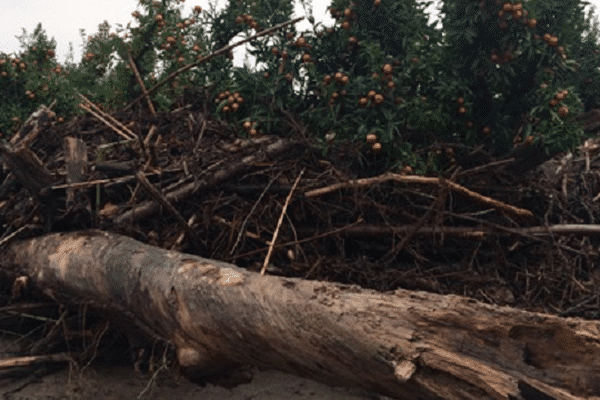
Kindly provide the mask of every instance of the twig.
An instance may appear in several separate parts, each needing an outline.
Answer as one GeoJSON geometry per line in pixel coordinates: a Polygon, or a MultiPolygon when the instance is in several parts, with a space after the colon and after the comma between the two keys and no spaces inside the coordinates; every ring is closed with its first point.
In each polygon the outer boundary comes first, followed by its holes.
{"type": "Polygon", "coordinates": [[[182,227],[190,237],[190,239],[193,243],[196,248],[201,249],[200,245],[201,241],[192,228],[185,220],[181,215],[173,206],[148,180],[143,173],[139,172],[136,173],[136,177],[138,181],[151,195],[155,200],[169,211],[178,221],[182,227]]]}
{"type": "Polygon", "coordinates": [[[25,367],[42,364],[48,363],[67,362],[72,361],[72,356],[67,352],[63,353],[59,353],[46,355],[32,356],[28,356],[11,358],[3,359],[0,363],[0,369],[5,369],[19,367],[25,367]]]}
{"type": "Polygon", "coordinates": [[[476,173],[476,172],[486,170],[493,167],[497,167],[502,165],[504,164],[508,164],[514,161],[514,157],[509,159],[496,161],[488,163],[484,165],[482,165],[463,171],[457,174],[457,178],[462,178],[469,175],[476,173]]]}
{"type": "Polygon", "coordinates": [[[112,129],[118,134],[126,139],[131,140],[136,140],[137,136],[126,127],[117,120],[105,113],[101,110],[84,96],[79,93],[79,96],[85,100],[88,104],[79,103],[79,107],[93,114],[94,115],[112,129]],[[112,125],[107,119],[111,121],[129,134],[129,135],[121,131],[112,125]],[[90,106],[94,108],[98,113],[91,110],[90,106]]]}
{"type": "MultiPolygon", "coordinates": [[[[108,184],[125,183],[136,179],[134,175],[128,175],[122,177],[96,180],[84,182],[80,182],[57,185],[51,186],[50,189],[54,190],[58,189],[75,188],[80,189],[94,186],[98,184],[108,184]]],[[[160,173],[178,173],[182,171],[182,168],[176,168],[174,169],[163,170],[160,172],[149,172],[143,174],[146,176],[156,175],[160,173]]]]}
{"type": "MultiPolygon", "coordinates": [[[[392,260],[396,258],[400,251],[403,250],[421,228],[433,212],[440,207],[447,197],[449,189],[448,184],[449,180],[443,180],[441,185],[442,187],[440,193],[434,203],[429,208],[425,214],[421,217],[407,235],[403,237],[398,246],[395,246],[383,256],[381,261],[384,265],[388,265],[392,260]]],[[[440,232],[442,241],[443,241],[444,233],[442,229],[440,232]]],[[[455,172],[454,177],[457,176],[455,172]]]]}
{"type": "Polygon", "coordinates": [[[269,249],[262,268],[260,274],[264,275],[266,269],[270,259],[275,244],[277,239],[279,230],[281,225],[289,203],[293,193],[300,179],[304,172],[304,168],[300,173],[290,191],[287,198],[282,210],[276,229],[273,235],[273,238],[269,246],[269,249]]]}
{"type": "Polygon", "coordinates": [[[314,197],[346,188],[357,188],[369,186],[391,180],[402,182],[406,182],[430,184],[441,186],[445,183],[453,191],[471,199],[476,202],[493,208],[501,212],[521,217],[533,218],[533,214],[531,211],[509,205],[494,199],[479,194],[451,181],[449,181],[444,178],[438,178],[403,175],[391,173],[387,173],[376,177],[352,180],[305,192],[305,197],[314,197]]]}
{"type": "Polygon", "coordinates": [[[206,118],[203,118],[203,120],[201,130],[198,136],[196,144],[193,152],[196,153],[200,145],[204,132],[205,132],[207,123],[206,118]]]}
{"type": "Polygon", "coordinates": [[[31,228],[34,226],[32,225],[25,225],[18,229],[14,232],[10,234],[1,240],[0,241],[0,247],[4,245],[8,242],[14,238],[22,231],[26,229],[31,228]]]}
{"type": "Polygon", "coordinates": [[[148,92],[146,88],[134,62],[129,52],[130,51],[127,51],[127,55],[130,66],[132,70],[133,71],[137,81],[140,86],[143,96],[146,98],[150,112],[154,115],[156,112],[153,105],[148,92]]]}
{"type": "Polygon", "coordinates": [[[232,247],[230,254],[233,254],[241,238],[241,237],[245,230],[246,225],[250,217],[254,212],[257,206],[261,200],[268,191],[270,187],[279,177],[283,171],[280,171],[274,178],[270,180],[270,181],[261,194],[246,217],[241,227],[236,241],[232,247]]]}
{"type": "MultiPolygon", "coordinates": [[[[299,240],[285,243],[274,246],[274,248],[279,248],[288,246],[294,244],[298,244],[307,242],[340,233],[355,227],[355,226],[364,222],[364,220],[360,216],[357,221],[349,225],[338,228],[331,231],[320,234],[312,237],[306,238],[299,240]]],[[[259,250],[254,250],[241,254],[239,254],[233,257],[226,258],[222,261],[231,261],[232,259],[250,256],[251,255],[262,252],[265,249],[257,249],[259,250]]]]}

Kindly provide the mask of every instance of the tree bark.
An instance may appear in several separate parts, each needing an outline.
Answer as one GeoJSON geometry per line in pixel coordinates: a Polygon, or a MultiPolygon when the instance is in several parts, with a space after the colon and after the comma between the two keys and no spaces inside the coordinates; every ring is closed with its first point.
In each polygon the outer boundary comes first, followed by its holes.
{"type": "Polygon", "coordinates": [[[84,302],[105,309],[143,331],[168,340],[174,345],[180,366],[210,374],[241,363],[276,369],[333,385],[362,387],[391,397],[404,399],[599,399],[600,387],[600,323],[554,316],[483,304],[465,297],[399,290],[383,293],[342,284],[260,275],[226,263],[149,246],[124,236],[95,230],[69,233],[57,233],[10,244],[0,251],[0,268],[11,276],[27,275],[51,297],[64,302],[84,302]]]}

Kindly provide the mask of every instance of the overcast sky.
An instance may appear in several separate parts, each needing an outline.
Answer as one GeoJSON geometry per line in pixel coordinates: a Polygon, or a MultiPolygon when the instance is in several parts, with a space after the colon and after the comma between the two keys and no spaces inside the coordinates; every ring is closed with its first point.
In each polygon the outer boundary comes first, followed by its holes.
{"type": "MultiPolygon", "coordinates": [[[[80,34],[80,28],[85,29],[87,36],[97,33],[99,24],[106,19],[111,26],[111,32],[115,31],[118,22],[124,27],[131,21],[133,27],[137,25],[131,14],[134,10],[141,10],[138,0],[96,0],[92,1],[72,0],[27,0],[23,1],[7,0],[0,0],[1,7],[0,40],[0,51],[13,55],[21,50],[19,42],[15,36],[22,34],[23,27],[30,35],[40,21],[49,39],[54,37],[57,43],[57,58],[60,63],[64,63],[69,49],[69,41],[73,46],[74,50],[75,62],[80,62],[82,51],[82,40],[80,34]]],[[[330,17],[326,9],[329,5],[330,1],[313,0],[313,13],[316,21],[322,21],[328,26],[332,26],[334,22],[330,17]]],[[[183,16],[189,16],[194,6],[198,5],[205,9],[209,9],[209,0],[188,0],[184,3],[183,16]]],[[[440,0],[434,0],[434,4],[427,9],[430,14],[430,23],[437,19],[436,7],[440,0]]],[[[244,53],[238,49],[234,54],[234,65],[242,66],[244,53]]],[[[309,29],[310,24],[304,20],[296,26],[299,32],[309,29]]],[[[298,1],[295,11],[295,16],[304,16],[304,10],[298,1]]],[[[600,0],[587,0],[596,7],[596,16],[600,11],[600,0]]],[[[227,0],[217,0],[217,9],[221,9],[227,0]]]]}
{"type": "MultiPolygon", "coordinates": [[[[54,37],[57,43],[57,57],[59,62],[63,63],[69,51],[69,41],[73,44],[76,63],[81,59],[82,49],[82,41],[79,28],[84,28],[87,35],[92,35],[98,32],[98,25],[106,19],[111,26],[111,32],[115,31],[119,22],[124,28],[130,21],[132,26],[138,26],[137,21],[130,15],[134,10],[143,11],[138,0],[96,0],[92,1],[72,0],[28,0],[24,1],[0,0],[2,15],[0,21],[0,51],[10,54],[21,51],[20,44],[16,36],[22,34],[22,28],[26,29],[28,35],[32,33],[36,26],[40,22],[49,39],[54,37]]],[[[328,25],[333,25],[333,21],[326,11],[329,2],[315,0],[313,6],[313,15],[317,21],[322,21],[325,17],[328,25]]],[[[182,16],[190,16],[194,6],[198,5],[204,9],[209,9],[209,0],[188,0],[184,4],[182,16]]],[[[305,20],[296,25],[299,31],[307,30],[310,24],[305,20]]],[[[299,3],[294,11],[297,16],[304,16],[304,10],[299,3]]],[[[243,54],[235,54],[234,64],[241,65],[243,58],[243,54]]],[[[217,9],[222,9],[227,0],[216,0],[217,9]]],[[[210,0],[214,4],[215,0],[210,0]]]]}

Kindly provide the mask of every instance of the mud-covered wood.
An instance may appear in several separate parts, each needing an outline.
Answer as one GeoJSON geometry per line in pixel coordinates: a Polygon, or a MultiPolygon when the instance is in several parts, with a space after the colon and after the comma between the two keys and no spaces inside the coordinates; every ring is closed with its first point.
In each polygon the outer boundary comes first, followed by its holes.
{"type": "Polygon", "coordinates": [[[600,392],[600,323],[559,317],[487,305],[467,298],[401,290],[385,293],[339,284],[259,275],[228,264],[146,245],[124,236],[94,230],[70,233],[57,233],[10,244],[0,251],[0,268],[12,276],[27,275],[49,295],[63,302],[84,302],[107,310],[146,332],[165,338],[174,343],[181,366],[207,375],[241,363],[273,368],[334,385],[359,386],[399,399],[597,399],[600,392]]]}
{"type": "MultiPolygon", "coordinates": [[[[70,184],[75,183],[84,182],[87,174],[88,161],[86,149],[87,147],[84,141],[73,137],[67,137],[64,141],[66,160],[66,173],[67,171],[66,182],[70,184]]],[[[66,189],[67,197],[67,204],[72,203],[74,199],[76,190],[75,188],[70,187],[66,189]]]]}
{"type": "Polygon", "coordinates": [[[11,146],[0,143],[0,154],[3,160],[8,164],[11,171],[17,181],[25,187],[31,196],[37,196],[41,190],[52,185],[54,180],[51,174],[43,165],[34,153],[24,146],[21,146],[15,150],[11,146]]]}

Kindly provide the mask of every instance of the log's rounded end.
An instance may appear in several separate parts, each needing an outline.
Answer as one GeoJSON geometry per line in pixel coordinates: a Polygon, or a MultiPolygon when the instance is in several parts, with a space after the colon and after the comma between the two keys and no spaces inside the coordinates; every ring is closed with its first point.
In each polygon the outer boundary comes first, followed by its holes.
{"type": "Polygon", "coordinates": [[[194,346],[185,339],[180,331],[176,330],[171,340],[176,349],[177,359],[179,366],[183,368],[201,368],[207,365],[210,365],[211,361],[209,355],[194,346]]]}
{"type": "Polygon", "coordinates": [[[243,368],[241,364],[226,362],[224,357],[210,357],[203,352],[191,347],[184,346],[177,349],[177,355],[180,371],[184,377],[190,381],[204,386],[206,383],[210,383],[228,388],[232,388],[240,384],[252,382],[253,376],[252,371],[247,368],[243,368]]]}
{"type": "Polygon", "coordinates": [[[181,367],[196,367],[204,363],[204,358],[196,349],[189,347],[179,347],[177,350],[177,354],[178,362],[181,367]]]}
{"type": "Polygon", "coordinates": [[[231,369],[232,363],[222,354],[206,349],[202,349],[201,346],[197,347],[183,339],[181,335],[175,334],[172,341],[176,348],[177,360],[179,367],[189,375],[208,376],[218,373],[225,370],[231,369]]]}

